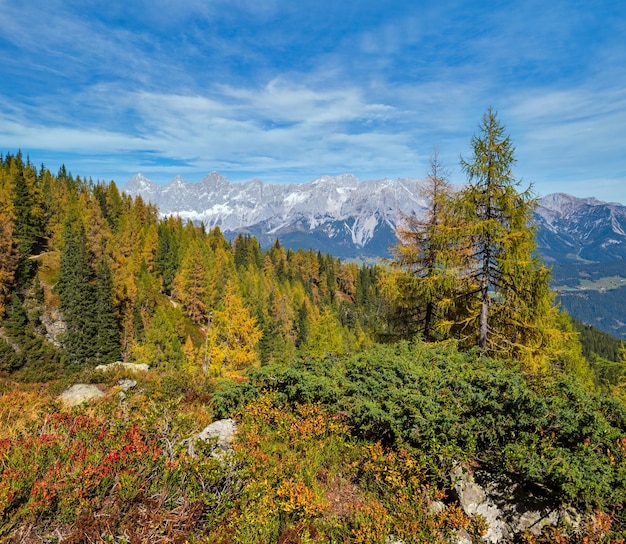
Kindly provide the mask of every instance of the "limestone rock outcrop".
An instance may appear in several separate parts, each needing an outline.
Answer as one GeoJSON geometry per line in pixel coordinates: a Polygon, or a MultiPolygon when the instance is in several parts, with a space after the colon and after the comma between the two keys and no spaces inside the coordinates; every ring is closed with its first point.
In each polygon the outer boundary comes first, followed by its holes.
{"type": "Polygon", "coordinates": [[[196,453],[194,442],[198,441],[207,442],[214,442],[212,455],[219,457],[225,453],[232,451],[232,446],[234,442],[237,430],[237,424],[235,420],[229,418],[216,421],[210,424],[199,433],[187,441],[187,444],[190,455],[195,455],[196,453]]]}
{"type": "Polygon", "coordinates": [[[120,369],[124,369],[128,370],[132,372],[144,372],[149,370],[149,365],[144,363],[131,363],[119,361],[112,363],[99,365],[95,367],[95,370],[105,372],[112,371],[120,369]]]}
{"type": "Polygon", "coordinates": [[[80,384],[75,384],[63,392],[59,397],[61,401],[65,406],[70,407],[76,406],[91,400],[98,398],[103,397],[104,393],[95,385],[91,384],[80,384]]]}
{"type": "Polygon", "coordinates": [[[451,476],[454,488],[460,504],[466,514],[471,516],[480,515],[484,517],[488,526],[487,532],[483,537],[483,541],[490,544],[512,542],[526,531],[538,537],[545,526],[556,526],[563,523],[574,530],[581,525],[581,515],[545,497],[535,495],[512,482],[504,484],[485,472],[475,472],[458,466],[453,469],[451,476]]]}

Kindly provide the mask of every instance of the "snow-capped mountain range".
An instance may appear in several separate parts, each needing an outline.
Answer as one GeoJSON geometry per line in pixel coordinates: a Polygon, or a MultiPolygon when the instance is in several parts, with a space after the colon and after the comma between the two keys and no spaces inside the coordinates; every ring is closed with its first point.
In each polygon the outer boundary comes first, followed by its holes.
{"type": "MultiPolygon", "coordinates": [[[[389,249],[395,242],[394,230],[404,216],[424,214],[425,204],[419,190],[424,181],[411,178],[378,180],[361,182],[353,175],[323,176],[307,183],[286,185],[266,184],[256,179],[245,183],[232,183],[215,171],[197,182],[187,182],[178,175],[166,186],[159,186],[140,174],[132,176],[123,191],[157,205],[161,216],[178,215],[185,220],[204,223],[207,228],[218,226],[228,235],[243,232],[255,235],[265,247],[278,238],[285,246],[317,249],[341,257],[381,257],[389,255],[389,249]]],[[[626,259],[626,207],[619,204],[601,202],[593,198],[583,199],[560,193],[541,197],[535,216],[539,249],[547,262],[582,261],[606,262],[626,259]]]]}
{"type": "Polygon", "coordinates": [[[204,223],[207,228],[218,226],[226,233],[245,232],[253,234],[265,245],[269,245],[277,238],[288,247],[312,247],[341,257],[380,256],[387,253],[394,236],[393,232],[402,214],[422,214],[425,203],[419,194],[420,181],[415,179],[389,179],[361,182],[353,175],[324,176],[307,183],[286,185],[266,184],[256,179],[245,183],[231,183],[218,173],[211,173],[198,182],[186,182],[179,176],[162,188],[140,174],[133,176],[124,188],[125,192],[155,204],[162,216],[179,215],[185,220],[204,223]]]}
{"type": "Polygon", "coordinates": [[[537,242],[545,260],[550,261],[605,262],[626,260],[626,206],[616,203],[603,202],[593,198],[578,198],[561,193],[544,196],[539,202],[535,215],[537,226],[537,242]]]}

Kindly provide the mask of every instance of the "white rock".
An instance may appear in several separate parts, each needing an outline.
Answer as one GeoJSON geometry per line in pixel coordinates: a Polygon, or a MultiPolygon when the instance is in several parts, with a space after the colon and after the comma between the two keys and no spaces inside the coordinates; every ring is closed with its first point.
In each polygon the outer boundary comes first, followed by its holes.
{"type": "Polygon", "coordinates": [[[188,439],[182,441],[187,446],[189,455],[195,457],[197,452],[195,446],[198,441],[208,442],[217,439],[211,453],[212,456],[218,459],[223,459],[225,453],[231,452],[237,429],[237,423],[231,418],[216,421],[207,426],[204,430],[188,439]]]}
{"type": "Polygon", "coordinates": [[[119,380],[118,385],[121,385],[120,386],[123,391],[127,391],[133,388],[137,385],[137,381],[135,380],[125,379],[123,380],[119,380]]]}
{"type": "Polygon", "coordinates": [[[461,467],[456,467],[453,471],[453,477],[455,481],[455,489],[459,498],[459,501],[464,511],[471,516],[478,514],[484,517],[489,527],[487,532],[483,537],[483,541],[489,543],[497,543],[506,541],[510,535],[509,531],[503,520],[503,513],[488,496],[484,489],[477,483],[476,483],[472,474],[464,471],[461,467]]]}
{"type": "Polygon", "coordinates": [[[96,398],[103,397],[104,393],[95,385],[91,384],[75,384],[62,393],[59,398],[66,406],[71,407],[75,406],[96,398]]]}
{"type": "Polygon", "coordinates": [[[132,371],[132,372],[147,371],[149,370],[149,365],[144,363],[131,363],[118,361],[114,363],[108,364],[104,364],[96,366],[94,370],[106,372],[123,368],[132,371]]]}
{"type": "Polygon", "coordinates": [[[213,438],[217,437],[216,447],[226,451],[232,449],[232,445],[234,441],[237,428],[237,423],[232,419],[228,418],[228,419],[219,420],[212,423],[197,435],[196,438],[200,440],[207,441],[213,438]]]}

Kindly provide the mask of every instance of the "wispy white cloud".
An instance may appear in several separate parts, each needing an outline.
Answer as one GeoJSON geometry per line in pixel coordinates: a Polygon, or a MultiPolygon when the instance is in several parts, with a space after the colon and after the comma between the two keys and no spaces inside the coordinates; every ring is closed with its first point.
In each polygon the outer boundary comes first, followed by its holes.
{"type": "Polygon", "coordinates": [[[624,8],[617,7],[609,21],[603,9],[584,6],[572,11],[569,1],[556,0],[550,4],[506,2],[487,5],[461,0],[419,3],[366,1],[358,5],[320,2],[193,0],[177,4],[164,0],[148,2],[33,0],[22,5],[0,1],[0,56],[4,77],[0,83],[0,149],[51,150],[69,154],[82,166],[94,165],[87,175],[127,178],[140,168],[160,182],[179,172],[195,180],[214,168],[238,178],[258,176],[270,181],[299,181],[325,173],[353,172],[364,178],[425,175],[428,155],[434,144],[459,182],[458,156],[467,154],[470,139],[488,105],[498,109],[517,146],[520,176],[536,183],[538,191],[566,190],[581,180],[625,181],[626,77],[626,47],[617,37],[626,27],[624,8]],[[611,33],[593,33],[604,19],[611,33]]]}
{"type": "Polygon", "coordinates": [[[390,146],[397,147],[400,136],[392,132],[368,132],[349,130],[353,122],[363,122],[387,114],[390,108],[383,105],[365,103],[355,90],[316,92],[295,86],[274,83],[259,91],[221,87],[221,99],[193,96],[141,94],[137,101],[143,124],[150,133],[150,142],[161,151],[180,157],[193,155],[198,162],[206,163],[226,161],[238,162],[240,170],[253,171],[257,159],[267,164],[270,157],[275,165],[282,165],[286,168],[301,167],[313,172],[321,167],[346,168],[358,163],[365,171],[368,164],[387,161],[390,146]],[[359,162],[353,161],[353,155],[359,155],[359,162]]]}
{"type": "Polygon", "coordinates": [[[249,88],[235,88],[223,85],[220,89],[224,96],[236,100],[237,108],[247,116],[258,116],[274,122],[289,122],[320,125],[318,124],[347,122],[359,119],[371,119],[392,116],[395,110],[393,106],[386,104],[367,103],[362,91],[349,84],[333,88],[317,89],[280,78],[271,81],[261,89],[249,88]]]}
{"type": "Polygon", "coordinates": [[[15,122],[10,118],[0,116],[0,122],[3,128],[0,144],[9,149],[16,146],[25,150],[32,149],[40,149],[55,150],[61,152],[66,151],[74,153],[83,152],[97,154],[145,149],[147,142],[140,137],[103,130],[44,125],[24,122],[15,122]],[[8,146],[9,141],[14,145],[8,146]]]}
{"type": "Polygon", "coordinates": [[[548,93],[540,92],[520,99],[519,103],[509,111],[516,127],[523,130],[518,147],[522,158],[533,178],[544,181],[546,187],[556,188],[558,181],[562,183],[560,190],[567,191],[569,185],[582,178],[589,194],[598,189],[595,181],[613,179],[613,184],[623,182],[626,177],[626,161],[623,153],[626,122],[626,89],[609,89],[598,91],[582,88],[548,93]]]}

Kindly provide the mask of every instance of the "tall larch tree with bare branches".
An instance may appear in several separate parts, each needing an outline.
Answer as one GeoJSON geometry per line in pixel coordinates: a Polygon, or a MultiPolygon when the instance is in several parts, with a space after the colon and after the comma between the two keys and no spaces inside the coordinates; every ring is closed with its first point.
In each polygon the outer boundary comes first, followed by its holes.
{"type": "Polygon", "coordinates": [[[515,161],[513,144],[491,107],[485,112],[480,127],[480,134],[471,139],[472,157],[460,161],[468,180],[466,187],[458,193],[455,207],[456,223],[462,225],[464,243],[472,248],[471,258],[463,274],[473,287],[463,294],[462,334],[467,344],[478,345],[484,355],[507,355],[520,360],[538,360],[558,334],[554,326],[556,313],[554,298],[549,286],[550,271],[537,256],[532,217],[536,202],[530,188],[521,191],[512,171],[515,161]]]}

